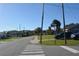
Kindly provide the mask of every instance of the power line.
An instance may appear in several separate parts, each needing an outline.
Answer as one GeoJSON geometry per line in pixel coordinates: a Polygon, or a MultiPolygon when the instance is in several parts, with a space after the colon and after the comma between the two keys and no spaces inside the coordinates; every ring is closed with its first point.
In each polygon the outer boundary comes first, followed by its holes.
{"type": "Polygon", "coordinates": [[[19,32],[21,29],[21,25],[19,23],[19,32]]]}

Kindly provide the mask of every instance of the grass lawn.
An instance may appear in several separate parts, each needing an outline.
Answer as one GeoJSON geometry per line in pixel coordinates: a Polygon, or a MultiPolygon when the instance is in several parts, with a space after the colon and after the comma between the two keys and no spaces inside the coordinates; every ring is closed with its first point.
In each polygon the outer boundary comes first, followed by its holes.
{"type": "MultiPolygon", "coordinates": [[[[51,40],[49,39],[54,39],[54,35],[43,35],[42,39],[45,40],[49,40],[47,39],[51,40]]],[[[40,39],[40,36],[38,36],[38,39],[40,39]]]]}
{"type": "Polygon", "coordinates": [[[5,42],[9,42],[13,41],[17,39],[18,38],[14,37],[12,38],[4,39],[0,39],[0,43],[5,42]]]}
{"type": "MultiPolygon", "coordinates": [[[[42,45],[58,45],[56,46],[61,45],[65,45],[64,42],[65,44],[64,40],[56,40],[54,37],[54,35],[43,35],[42,45]]],[[[79,45],[79,40],[75,40],[71,39],[73,40],[67,40],[67,45],[79,45]]]]}

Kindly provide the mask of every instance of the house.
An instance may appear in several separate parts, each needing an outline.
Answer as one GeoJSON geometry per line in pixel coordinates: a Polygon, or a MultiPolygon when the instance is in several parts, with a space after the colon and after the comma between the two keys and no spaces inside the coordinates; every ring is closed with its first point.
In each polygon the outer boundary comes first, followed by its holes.
{"type": "Polygon", "coordinates": [[[75,32],[79,32],[79,24],[77,22],[76,24],[72,23],[73,24],[66,25],[66,27],[64,27],[68,30],[67,31],[75,32]]]}

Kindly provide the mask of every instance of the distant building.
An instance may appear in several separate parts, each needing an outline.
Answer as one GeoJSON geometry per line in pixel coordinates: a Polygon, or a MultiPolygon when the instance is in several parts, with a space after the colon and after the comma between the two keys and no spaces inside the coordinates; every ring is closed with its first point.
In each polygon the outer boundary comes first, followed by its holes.
{"type": "Polygon", "coordinates": [[[76,24],[71,23],[73,24],[66,25],[66,27],[64,27],[68,30],[67,31],[79,32],[79,24],[78,23],[76,24]]]}

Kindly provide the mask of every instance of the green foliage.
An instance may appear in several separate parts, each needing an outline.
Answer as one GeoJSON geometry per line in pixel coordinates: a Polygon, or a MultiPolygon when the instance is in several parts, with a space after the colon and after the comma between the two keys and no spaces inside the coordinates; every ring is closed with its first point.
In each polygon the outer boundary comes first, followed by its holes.
{"type": "Polygon", "coordinates": [[[16,40],[20,38],[12,37],[12,38],[2,39],[0,39],[0,43],[10,42],[16,40]]]}
{"type": "Polygon", "coordinates": [[[43,40],[48,40],[49,38],[49,40],[54,38],[54,35],[43,35],[43,40]]]}
{"type": "MultiPolygon", "coordinates": [[[[63,40],[56,40],[54,37],[54,35],[43,35],[42,44],[45,45],[55,45],[60,46],[61,45],[65,45],[65,41],[63,40]],[[55,44],[55,42],[56,42],[56,43],[55,44]]],[[[72,44],[72,46],[77,45],[79,45],[79,40],[77,40],[71,39],[72,40],[68,39],[70,40],[67,40],[67,45],[71,46],[72,44]]]]}
{"type": "Polygon", "coordinates": [[[33,31],[27,30],[18,31],[12,30],[14,31],[8,31],[7,34],[8,37],[24,37],[33,35],[33,31]]]}
{"type": "Polygon", "coordinates": [[[49,35],[52,35],[53,33],[51,29],[51,27],[49,27],[47,31],[48,36],[49,35]]]}
{"type": "Polygon", "coordinates": [[[56,31],[59,32],[60,32],[60,28],[61,24],[60,21],[59,21],[56,19],[55,18],[51,24],[51,27],[56,27],[56,31]]]}
{"type": "Polygon", "coordinates": [[[35,31],[34,29],[35,35],[39,35],[41,32],[41,28],[39,27],[35,29],[35,31]]]}

